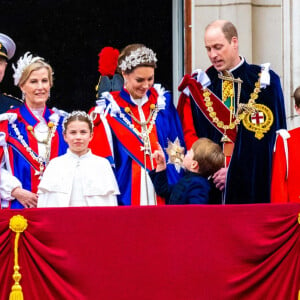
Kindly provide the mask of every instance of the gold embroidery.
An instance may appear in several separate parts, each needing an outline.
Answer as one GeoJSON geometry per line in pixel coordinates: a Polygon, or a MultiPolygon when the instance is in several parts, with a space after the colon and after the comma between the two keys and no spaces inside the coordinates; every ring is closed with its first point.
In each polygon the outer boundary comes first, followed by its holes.
{"type": "Polygon", "coordinates": [[[265,133],[269,131],[271,126],[272,126],[274,119],[272,111],[265,105],[261,104],[252,104],[255,108],[256,112],[246,114],[243,120],[242,121],[245,128],[251,131],[255,132],[255,137],[259,140],[263,138],[265,133]]]}
{"type": "MultiPolygon", "coordinates": [[[[261,73],[259,73],[259,77],[255,85],[253,92],[250,94],[250,98],[247,103],[239,103],[239,96],[237,102],[238,109],[233,123],[231,118],[233,107],[230,107],[230,119],[228,124],[224,124],[224,122],[219,119],[213,107],[213,103],[210,98],[211,92],[207,89],[204,90],[204,101],[210,116],[215,124],[220,128],[224,130],[224,135],[221,141],[228,141],[228,137],[226,135],[226,130],[233,129],[242,121],[244,126],[249,130],[255,132],[255,137],[258,139],[262,139],[265,133],[269,131],[274,119],[272,111],[265,105],[261,104],[255,104],[261,90],[260,83],[260,79],[261,73]],[[250,119],[256,116],[257,114],[257,118],[263,118],[263,122],[253,123],[250,119]]],[[[226,89],[226,93],[231,93],[227,91],[226,89]]]]}
{"type": "Polygon", "coordinates": [[[234,96],[234,89],[233,82],[228,80],[224,80],[223,82],[222,93],[222,101],[224,102],[229,98],[233,98],[234,96]]]}

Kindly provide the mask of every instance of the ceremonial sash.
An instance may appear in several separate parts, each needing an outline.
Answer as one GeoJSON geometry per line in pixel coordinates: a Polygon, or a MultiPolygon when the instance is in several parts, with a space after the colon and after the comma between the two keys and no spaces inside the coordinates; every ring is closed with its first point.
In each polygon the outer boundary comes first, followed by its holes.
{"type": "Polygon", "coordinates": [[[32,158],[30,154],[29,154],[21,143],[17,140],[9,136],[7,143],[21,155],[35,170],[39,171],[40,169],[40,163],[32,158]]]}
{"type": "MultiPolygon", "coordinates": [[[[202,85],[198,82],[190,75],[186,74],[183,78],[178,88],[182,92],[187,86],[190,92],[190,96],[196,104],[199,109],[211,124],[217,130],[228,137],[232,142],[235,142],[237,133],[236,128],[230,129],[229,128],[225,130],[222,126],[218,126],[218,123],[214,122],[216,115],[226,126],[229,122],[230,118],[230,111],[216,95],[208,89],[203,89],[202,85]],[[206,103],[204,93],[207,90],[210,94],[210,100],[213,111],[217,114],[213,115],[209,109],[206,103]]],[[[232,123],[236,122],[235,121],[235,116],[232,116],[232,123]]]]}
{"type": "Polygon", "coordinates": [[[121,144],[128,155],[142,167],[146,168],[147,171],[150,171],[152,169],[149,155],[144,156],[144,152],[143,149],[144,145],[141,139],[121,120],[111,116],[109,113],[106,117],[107,120],[113,133],[121,144]]]}

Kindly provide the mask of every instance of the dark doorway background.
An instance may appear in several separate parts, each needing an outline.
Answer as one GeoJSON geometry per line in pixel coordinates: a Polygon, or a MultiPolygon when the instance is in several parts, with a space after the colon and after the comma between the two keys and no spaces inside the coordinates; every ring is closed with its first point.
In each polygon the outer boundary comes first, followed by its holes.
{"type": "Polygon", "coordinates": [[[11,62],[14,63],[27,51],[45,58],[54,69],[54,86],[51,91],[51,98],[48,104],[49,108],[54,106],[69,111],[80,109],[87,111],[94,105],[96,98],[95,87],[99,79],[98,66],[98,54],[103,47],[110,46],[121,49],[128,44],[139,42],[151,48],[157,53],[158,61],[158,67],[155,74],[155,82],[162,83],[166,89],[172,89],[172,0],[153,0],[149,1],[137,0],[110,0],[106,1],[62,0],[1,0],[1,27],[0,31],[12,37],[17,45],[16,53],[8,65],[5,77],[1,85],[1,91],[20,97],[20,90],[13,85],[11,62]]]}

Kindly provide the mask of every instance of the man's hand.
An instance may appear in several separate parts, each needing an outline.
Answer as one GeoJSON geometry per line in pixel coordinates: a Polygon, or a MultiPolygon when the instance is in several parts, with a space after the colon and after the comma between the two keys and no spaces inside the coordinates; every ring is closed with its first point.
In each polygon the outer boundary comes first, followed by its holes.
{"type": "Polygon", "coordinates": [[[16,187],[11,193],[12,197],[16,198],[25,208],[32,208],[37,207],[37,204],[38,198],[37,194],[31,192],[24,189],[20,187],[16,187]]]}
{"type": "Polygon", "coordinates": [[[226,180],[227,172],[228,168],[222,168],[219,170],[212,176],[213,180],[214,183],[219,190],[222,191],[225,189],[226,180]]]}

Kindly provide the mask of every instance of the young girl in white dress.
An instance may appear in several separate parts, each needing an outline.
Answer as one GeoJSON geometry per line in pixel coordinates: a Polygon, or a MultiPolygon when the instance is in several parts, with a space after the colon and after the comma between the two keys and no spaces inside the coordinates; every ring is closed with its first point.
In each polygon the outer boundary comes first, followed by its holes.
{"type": "Polygon", "coordinates": [[[107,159],[94,155],[88,147],[89,143],[93,136],[93,123],[89,115],[82,111],[74,111],[65,118],[63,124],[63,132],[65,141],[68,143],[69,147],[66,154],[51,160],[44,173],[38,188],[38,207],[62,207],[95,206],[117,206],[117,197],[119,190],[113,171],[107,159]]]}

